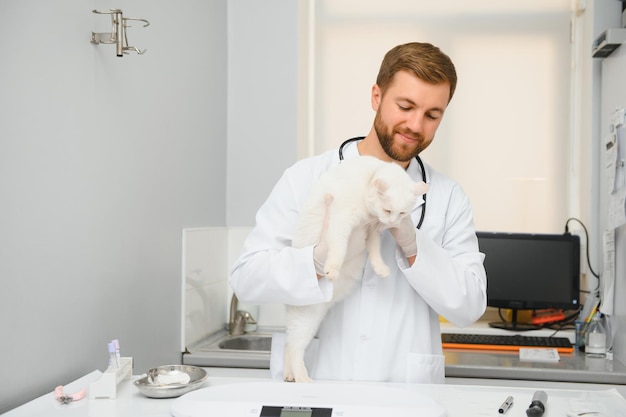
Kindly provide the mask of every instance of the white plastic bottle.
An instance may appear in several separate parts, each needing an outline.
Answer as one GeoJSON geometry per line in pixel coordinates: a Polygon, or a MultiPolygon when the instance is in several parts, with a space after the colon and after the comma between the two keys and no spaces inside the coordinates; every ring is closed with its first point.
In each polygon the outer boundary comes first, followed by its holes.
{"type": "Polygon", "coordinates": [[[113,343],[115,347],[115,353],[116,365],[117,367],[121,367],[121,359],[120,344],[118,339],[115,339],[110,342],[113,343]]]}
{"type": "Polygon", "coordinates": [[[602,322],[601,313],[597,313],[589,324],[586,335],[585,353],[598,356],[604,356],[606,353],[606,332],[602,322]]]}
{"type": "Polygon", "coordinates": [[[113,342],[109,342],[107,345],[109,356],[108,368],[118,368],[118,363],[116,357],[116,350],[115,345],[113,342]]]}

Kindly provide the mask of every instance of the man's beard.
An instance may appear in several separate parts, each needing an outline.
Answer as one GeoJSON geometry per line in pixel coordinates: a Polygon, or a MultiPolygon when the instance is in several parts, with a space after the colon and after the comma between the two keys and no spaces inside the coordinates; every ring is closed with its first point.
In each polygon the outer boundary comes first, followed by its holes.
{"type": "Polygon", "coordinates": [[[394,128],[390,131],[381,119],[380,112],[377,112],[374,122],[374,128],[381,146],[387,155],[394,160],[402,162],[407,162],[417,156],[420,152],[426,148],[424,145],[424,138],[422,134],[413,132],[408,129],[401,131],[394,128]],[[397,133],[405,134],[404,135],[418,140],[413,147],[407,144],[400,144],[400,149],[394,149],[394,143],[393,136],[397,133]]]}

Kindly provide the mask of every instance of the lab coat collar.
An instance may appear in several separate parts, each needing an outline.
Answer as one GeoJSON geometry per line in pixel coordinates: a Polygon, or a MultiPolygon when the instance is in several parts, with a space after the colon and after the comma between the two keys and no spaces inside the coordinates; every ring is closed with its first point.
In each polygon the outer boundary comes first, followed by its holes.
{"type": "MultiPolygon", "coordinates": [[[[413,180],[417,182],[422,181],[423,176],[421,170],[417,161],[415,158],[412,158],[406,170],[408,174],[413,180]]],[[[424,169],[426,170],[426,166],[424,169]]]]}
{"type": "MultiPolygon", "coordinates": [[[[415,158],[412,158],[406,171],[412,180],[416,182],[423,181],[422,177],[423,178],[421,170],[417,161],[415,158]]],[[[414,212],[421,206],[425,203],[423,196],[417,198],[413,211],[414,212]]],[[[424,166],[425,171],[427,166],[424,166]]]]}

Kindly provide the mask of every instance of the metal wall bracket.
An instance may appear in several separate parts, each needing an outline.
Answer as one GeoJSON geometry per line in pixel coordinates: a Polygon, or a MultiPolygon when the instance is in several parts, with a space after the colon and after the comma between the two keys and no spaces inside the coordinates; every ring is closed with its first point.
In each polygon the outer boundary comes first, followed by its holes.
{"type": "Polygon", "coordinates": [[[133,46],[129,46],[127,37],[126,28],[131,26],[126,23],[129,21],[139,21],[144,23],[143,27],[147,27],[150,23],[146,19],[132,18],[127,18],[123,17],[122,9],[112,9],[108,11],[102,11],[94,10],[91,12],[98,14],[109,14],[111,17],[112,27],[111,32],[101,33],[92,32],[91,43],[96,44],[116,44],[116,55],[119,57],[129,53],[128,51],[132,51],[141,54],[145,53],[146,49],[142,50],[133,46]]]}

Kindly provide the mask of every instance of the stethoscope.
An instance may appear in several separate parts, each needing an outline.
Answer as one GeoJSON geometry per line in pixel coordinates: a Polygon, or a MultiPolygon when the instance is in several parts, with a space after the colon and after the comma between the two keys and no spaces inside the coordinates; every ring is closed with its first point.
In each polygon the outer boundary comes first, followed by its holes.
{"type": "MultiPolygon", "coordinates": [[[[340,146],[338,152],[340,161],[344,160],[343,154],[343,150],[344,146],[352,142],[364,139],[364,137],[354,137],[343,142],[340,146]]],[[[416,227],[418,229],[420,229],[424,220],[426,209],[426,194],[422,195],[423,201],[422,209],[420,219],[416,227]]],[[[427,176],[424,165],[418,154],[415,158],[420,168],[423,182],[427,183],[427,176]]]]}

